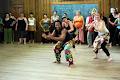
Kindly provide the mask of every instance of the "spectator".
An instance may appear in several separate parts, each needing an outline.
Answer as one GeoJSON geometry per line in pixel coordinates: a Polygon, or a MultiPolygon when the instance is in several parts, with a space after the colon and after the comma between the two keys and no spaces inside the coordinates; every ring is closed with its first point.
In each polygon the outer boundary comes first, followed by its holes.
{"type": "Polygon", "coordinates": [[[26,40],[28,27],[28,23],[26,18],[22,12],[20,15],[20,17],[18,17],[16,25],[16,30],[18,33],[19,40],[19,44],[21,44],[23,40],[24,45],[25,43],[26,45],[26,40]]]}
{"type": "MultiPolygon", "coordinates": [[[[39,23],[43,30],[43,34],[44,32],[47,36],[49,34],[50,30],[49,31],[50,25],[50,20],[47,15],[47,14],[42,15],[45,17],[39,22],[41,23],[39,23]]],[[[44,43],[49,41],[47,40],[43,38],[42,39],[43,44],[44,43]]]]}
{"type": "Polygon", "coordinates": [[[2,43],[3,39],[3,21],[1,17],[0,18],[0,43],[2,43]]]}
{"type": "Polygon", "coordinates": [[[13,41],[13,31],[12,29],[13,25],[12,27],[13,22],[12,17],[11,19],[9,13],[6,13],[5,16],[4,20],[3,18],[4,30],[4,43],[12,43],[13,41]]]}
{"type": "Polygon", "coordinates": [[[36,29],[36,19],[34,17],[33,13],[31,13],[29,14],[28,23],[28,31],[29,39],[29,43],[34,43],[35,37],[34,37],[36,29]]]}
{"type": "Polygon", "coordinates": [[[78,30],[78,35],[76,37],[76,41],[79,43],[84,43],[84,34],[83,30],[84,26],[84,19],[82,15],[81,16],[80,11],[76,11],[76,15],[73,19],[73,23],[74,25],[78,30]]]}

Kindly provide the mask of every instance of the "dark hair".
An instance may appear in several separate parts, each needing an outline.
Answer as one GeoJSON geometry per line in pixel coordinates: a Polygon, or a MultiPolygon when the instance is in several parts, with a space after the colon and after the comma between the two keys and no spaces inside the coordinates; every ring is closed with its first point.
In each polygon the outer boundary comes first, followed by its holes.
{"type": "Polygon", "coordinates": [[[67,15],[67,13],[63,13],[66,15],[67,15]]]}
{"type": "Polygon", "coordinates": [[[8,14],[10,13],[5,13],[5,15],[8,14]]]}
{"type": "Polygon", "coordinates": [[[5,17],[4,15],[5,18],[7,14],[10,16],[10,14],[8,13],[5,13],[5,17]]]}
{"type": "Polygon", "coordinates": [[[53,13],[56,12],[57,14],[57,11],[53,11],[53,13]]]}
{"type": "Polygon", "coordinates": [[[33,15],[33,12],[28,13],[31,14],[33,15]]]}
{"type": "Polygon", "coordinates": [[[47,15],[45,12],[43,15],[47,15]]]}
{"type": "Polygon", "coordinates": [[[54,22],[54,27],[55,25],[55,23],[60,23],[60,26],[62,26],[62,24],[60,20],[58,20],[54,22]]]}
{"type": "MultiPolygon", "coordinates": [[[[62,30],[62,24],[60,20],[58,20],[54,22],[54,27],[56,22],[57,24],[57,21],[60,25],[62,30]]],[[[56,30],[56,26],[54,29],[56,30]]]]}
{"type": "Polygon", "coordinates": [[[115,13],[118,14],[118,10],[119,9],[115,8],[115,13]]]}
{"type": "Polygon", "coordinates": [[[21,12],[20,15],[25,13],[21,12]]]}
{"type": "Polygon", "coordinates": [[[62,21],[58,20],[53,23],[55,24],[57,22],[59,22],[61,26],[61,22],[62,21]]]}
{"type": "Polygon", "coordinates": [[[67,20],[68,18],[67,17],[63,17],[62,20],[66,18],[67,20]]]}
{"type": "Polygon", "coordinates": [[[69,18],[65,17],[63,17],[62,20],[66,18],[66,19],[71,21],[69,18]]]}

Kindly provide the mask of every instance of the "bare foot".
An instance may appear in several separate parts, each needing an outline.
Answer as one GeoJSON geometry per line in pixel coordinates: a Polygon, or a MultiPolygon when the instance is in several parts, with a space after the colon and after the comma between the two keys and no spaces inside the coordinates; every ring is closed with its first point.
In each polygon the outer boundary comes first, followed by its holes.
{"type": "Polygon", "coordinates": [[[89,45],[86,47],[90,48],[92,46],[89,45]]]}
{"type": "Polygon", "coordinates": [[[112,58],[108,58],[108,62],[111,62],[112,60],[112,58]]]}
{"type": "Polygon", "coordinates": [[[26,45],[26,42],[24,42],[24,45],[26,45]]]}
{"type": "Polygon", "coordinates": [[[61,62],[56,61],[52,62],[55,63],[60,64],[61,62]]]}
{"type": "Polygon", "coordinates": [[[75,66],[76,65],[72,64],[68,66],[71,68],[74,68],[75,66]]]}
{"type": "Polygon", "coordinates": [[[95,56],[94,59],[98,59],[99,58],[95,56]]]}
{"type": "Polygon", "coordinates": [[[110,49],[112,46],[111,42],[109,45],[110,49]]]}
{"type": "Polygon", "coordinates": [[[20,42],[18,42],[18,45],[22,43],[20,42]]]}

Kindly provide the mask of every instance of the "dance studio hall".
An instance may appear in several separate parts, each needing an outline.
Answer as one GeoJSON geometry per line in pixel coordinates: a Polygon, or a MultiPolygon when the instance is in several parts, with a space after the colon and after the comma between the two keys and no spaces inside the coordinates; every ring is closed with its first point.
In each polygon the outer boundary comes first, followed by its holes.
{"type": "Polygon", "coordinates": [[[120,0],[0,0],[0,80],[120,80],[120,5],[120,0]]]}

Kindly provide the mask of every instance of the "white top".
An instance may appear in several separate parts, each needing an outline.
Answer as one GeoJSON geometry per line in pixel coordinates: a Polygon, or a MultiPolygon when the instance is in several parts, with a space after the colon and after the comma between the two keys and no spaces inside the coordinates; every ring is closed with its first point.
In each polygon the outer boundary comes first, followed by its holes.
{"type": "Polygon", "coordinates": [[[107,29],[104,21],[102,20],[101,19],[98,23],[98,21],[94,21],[95,23],[95,30],[97,30],[99,36],[104,34],[109,33],[108,29],[107,29]]]}
{"type": "Polygon", "coordinates": [[[28,18],[28,25],[33,26],[35,25],[35,20],[36,22],[35,18],[28,18]]]}
{"type": "Polygon", "coordinates": [[[86,26],[88,26],[89,22],[89,15],[86,19],[86,26]]]}
{"type": "Polygon", "coordinates": [[[59,16],[57,14],[56,16],[52,16],[51,19],[54,23],[56,21],[59,20],[59,16]]]}
{"type": "Polygon", "coordinates": [[[47,19],[43,19],[43,23],[44,21],[46,23],[50,21],[50,19],[48,17],[47,19]]]}

